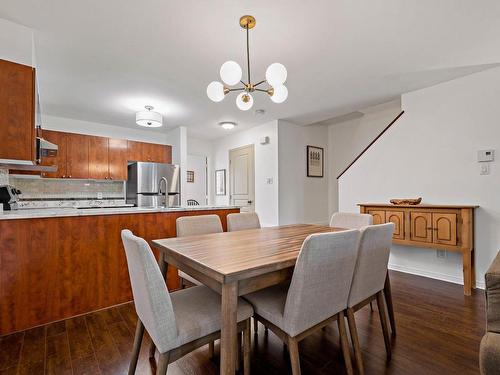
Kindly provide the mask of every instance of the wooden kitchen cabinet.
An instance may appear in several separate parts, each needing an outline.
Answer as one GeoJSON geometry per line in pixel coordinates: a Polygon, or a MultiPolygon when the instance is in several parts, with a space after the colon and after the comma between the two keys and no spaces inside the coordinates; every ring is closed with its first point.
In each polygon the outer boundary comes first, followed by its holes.
{"type": "Polygon", "coordinates": [[[66,138],[67,149],[66,158],[67,178],[82,179],[89,179],[89,136],[79,134],[67,133],[66,138]]]}
{"type": "Polygon", "coordinates": [[[112,180],[127,180],[127,151],[128,149],[127,140],[108,138],[108,168],[109,178],[112,180]]]}
{"type": "Polygon", "coordinates": [[[50,173],[46,172],[42,173],[42,177],[51,178],[62,178],[112,180],[127,180],[127,161],[146,161],[166,163],[171,163],[171,146],[95,136],[46,130],[42,130],[42,136],[49,141],[58,145],[58,156],[43,158],[41,164],[47,166],[58,165],[58,172],[50,173]]]}
{"type": "MultiPolygon", "coordinates": [[[[29,328],[131,301],[133,297],[130,286],[130,279],[121,237],[121,229],[127,229],[150,242],[155,239],[172,237],[176,235],[176,218],[183,216],[215,214],[219,216],[225,230],[227,214],[240,212],[239,209],[223,209],[179,212],[149,213],[135,213],[115,215],[99,215],[26,219],[0,220],[0,242],[2,246],[0,253],[0,282],[0,336],[29,328]]],[[[170,291],[179,288],[178,270],[170,264],[168,268],[167,285],[170,291]]],[[[153,246],[152,251],[157,256],[157,251],[153,246]]]]}
{"type": "Polygon", "coordinates": [[[146,161],[143,156],[143,144],[142,142],[134,141],[129,141],[131,140],[127,141],[128,145],[127,158],[128,161],[146,161]]]}
{"type": "Polygon", "coordinates": [[[424,204],[396,206],[389,204],[368,203],[359,205],[361,213],[367,213],[372,215],[374,224],[380,224],[392,221],[395,225],[393,237],[393,243],[399,245],[436,249],[458,252],[462,254],[464,282],[464,295],[471,295],[471,289],[475,286],[474,257],[474,209],[479,206],[441,205],[428,205],[424,204]]]}
{"type": "Polygon", "coordinates": [[[109,151],[108,138],[102,137],[92,136],[88,136],[88,174],[90,179],[108,179],[109,175],[108,168],[108,157],[109,151]]]}
{"type": "Polygon", "coordinates": [[[1,134],[0,151],[0,159],[31,161],[35,161],[35,144],[36,140],[35,123],[35,70],[30,66],[23,65],[0,59],[0,130],[1,134]]]}

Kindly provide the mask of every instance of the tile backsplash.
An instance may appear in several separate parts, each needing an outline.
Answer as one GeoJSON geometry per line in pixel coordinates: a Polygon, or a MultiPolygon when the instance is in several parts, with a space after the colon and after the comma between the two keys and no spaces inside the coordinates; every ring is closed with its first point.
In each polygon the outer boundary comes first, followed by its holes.
{"type": "Polygon", "coordinates": [[[5,185],[9,184],[9,173],[8,169],[1,169],[0,167],[0,185],[5,185]]]}
{"type": "MultiPolygon", "coordinates": [[[[125,186],[123,181],[74,180],[70,179],[49,179],[37,178],[19,175],[7,175],[7,181],[23,193],[19,196],[22,200],[67,199],[124,199],[125,193],[125,186]]],[[[2,184],[2,173],[0,169],[0,184],[2,184]]]]}

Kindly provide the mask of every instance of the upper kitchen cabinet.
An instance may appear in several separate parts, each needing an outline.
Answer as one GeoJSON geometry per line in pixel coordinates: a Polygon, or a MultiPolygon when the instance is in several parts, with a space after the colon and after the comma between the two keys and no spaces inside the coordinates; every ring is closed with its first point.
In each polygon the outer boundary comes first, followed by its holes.
{"type": "Polygon", "coordinates": [[[144,161],[147,161],[161,163],[171,163],[171,155],[170,146],[167,146],[159,144],[143,143],[143,151],[142,149],[144,161]]]}
{"type": "Polygon", "coordinates": [[[78,134],[66,133],[67,153],[66,158],[67,178],[84,179],[89,179],[89,140],[89,136],[78,134]]]}
{"type": "Polygon", "coordinates": [[[109,149],[109,145],[108,138],[95,136],[88,136],[88,143],[89,147],[88,158],[88,171],[90,179],[108,179],[109,175],[108,171],[109,149]]]}
{"type": "Polygon", "coordinates": [[[142,142],[134,141],[129,141],[131,140],[127,141],[128,145],[127,158],[128,161],[146,161],[143,157],[143,144],[142,142]]]}
{"type": "Polygon", "coordinates": [[[35,161],[35,143],[36,139],[35,126],[35,71],[32,67],[11,62],[4,60],[0,60],[0,128],[2,135],[2,140],[0,143],[0,159],[8,160],[35,161]]]}
{"type": "Polygon", "coordinates": [[[127,140],[118,139],[114,139],[110,138],[108,141],[108,164],[109,178],[112,180],[127,180],[127,151],[128,149],[127,140]]]}

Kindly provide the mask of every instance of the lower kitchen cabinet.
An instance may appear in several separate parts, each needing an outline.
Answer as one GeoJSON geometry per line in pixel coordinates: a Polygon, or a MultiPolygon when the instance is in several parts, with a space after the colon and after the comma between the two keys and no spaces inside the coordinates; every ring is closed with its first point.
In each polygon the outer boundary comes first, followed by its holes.
{"type": "MultiPolygon", "coordinates": [[[[110,215],[98,215],[28,219],[0,220],[0,336],[17,331],[119,304],[132,300],[132,296],[126,259],[121,239],[121,229],[127,229],[150,242],[155,239],[172,237],[176,235],[176,219],[181,216],[218,214],[225,230],[227,214],[240,211],[238,209],[177,212],[110,215]]],[[[167,278],[168,289],[173,290],[180,286],[176,268],[169,266],[167,278]]],[[[153,252],[158,255],[154,247],[153,252]]]]}

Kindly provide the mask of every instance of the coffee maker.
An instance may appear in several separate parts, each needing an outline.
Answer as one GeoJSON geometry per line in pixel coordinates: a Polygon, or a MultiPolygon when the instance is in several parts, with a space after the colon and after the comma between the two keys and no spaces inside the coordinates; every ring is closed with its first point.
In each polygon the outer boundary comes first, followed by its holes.
{"type": "Polygon", "coordinates": [[[10,185],[0,185],[0,202],[3,206],[3,210],[7,211],[10,210],[17,210],[18,208],[19,194],[21,194],[21,191],[10,185]]]}

